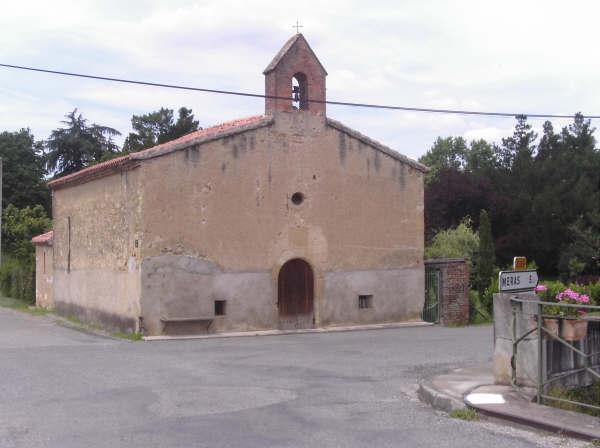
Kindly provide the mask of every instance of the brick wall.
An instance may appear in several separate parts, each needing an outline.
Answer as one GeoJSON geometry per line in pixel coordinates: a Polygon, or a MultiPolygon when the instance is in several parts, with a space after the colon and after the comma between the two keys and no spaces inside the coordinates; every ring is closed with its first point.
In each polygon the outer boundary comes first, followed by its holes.
{"type": "Polygon", "coordinates": [[[437,259],[435,260],[425,260],[425,264],[426,268],[440,269],[440,323],[443,325],[457,325],[469,323],[469,277],[470,271],[467,262],[463,259],[437,259]]]}

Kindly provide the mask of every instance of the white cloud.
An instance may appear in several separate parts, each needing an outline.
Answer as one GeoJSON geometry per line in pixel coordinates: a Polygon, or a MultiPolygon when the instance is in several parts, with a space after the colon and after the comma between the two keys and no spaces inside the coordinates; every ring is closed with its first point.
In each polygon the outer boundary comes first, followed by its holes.
{"type": "MultiPolygon", "coordinates": [[[[262,71],[293,32],[292,24],[299,20],[303,32],[328,72],[328,97],[334,100],[403,106],[509,112],[554,112],[598,114],[600,61],[589,48],[596,39],[596,23],[600,4],[592,0],[568,4],[552,0],[543,3],[512,0],[494,3],[471,0],[449,2],[440,0],[366,3],[357,0],[305,1],[299,9],[296,2],[253,1],[177,0],[170,2],[151,0],[133,2],[84,0],[78,2],[58,1],[6,5],[0,18],[0,62],[207,88],[263,93],[264,85],[262,71]]],[[[7,130],[30,125],[37,138],[46,137],[67,112],[78,106],[85,117],[128,133],[132,113],[146,113],[161,107],[191,107],[203,126],[264,111],[262,101],[80,80],[0,69],[0,121],[7,130]]],[[[427,151],[437,136],[460,135],[497,141],[511,134],[514,120],[506,118],[469,117],[423,113],[340,108],[331,106],[329,114],[360,131],[416,159],[427,151]]],[[[537,130],[544,120],[534,120],[537,130]]]]}

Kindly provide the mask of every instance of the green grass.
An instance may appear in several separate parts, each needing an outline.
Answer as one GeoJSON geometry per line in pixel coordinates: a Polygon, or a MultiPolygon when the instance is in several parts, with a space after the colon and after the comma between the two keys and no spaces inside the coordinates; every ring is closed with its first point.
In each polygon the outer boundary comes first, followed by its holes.
{"type": "MultiPolygon", "coordinates": [[[[552,386],[547,395],[557,398],[584,403],[589,405],[600,406],[600,382],[597,382],[590,386],[577,388],[568,390],[552,386]]],[[[561,402],[549,399],[547,401],[548,405],[556,408],[569,410],[587,414],[598,417],[600,417],[600,410],[585,407],[574,404],[561,402]]]]}
{"type": "Polygon", "coordinates": [[[479,413],[474,409],[468,407],[464,409],[457,409],[449,413],[450,417],[460,419],[467,421],[479,421],[480,417],[479,413]]]}
{"type": "Polygon", "coordinates": [[[20,300],[2,296],[0,294],[0,307],[8,308],[33,315],[43,315],[52,314],[65,319],[71,323],[75,329],[88,332],[93,330],[108,334],[113,337],[134,341],[141,341],[143,338],[141,333],[110,332],[97,325],[87,323],[76,317],[60,315],[50,310],[36,307],[34,304],[20,300]]]}
{"type": "Polygon", "coordinates": [[[143,340],[143,337],[141,333],[133,333],[116,332],[112,332],[111,335],[118,338],[123,339],[134,341],[139,341],[143,340]]]}
{"type": "Polygon", "coordinates": [[[16,299],[0,296],[0,307],[8,308],[27,313],[33,315],[44,315],[50,313],[51,311],[46,309],[35,307],[35,305],[29,302],[24,301],[16,299]]]}

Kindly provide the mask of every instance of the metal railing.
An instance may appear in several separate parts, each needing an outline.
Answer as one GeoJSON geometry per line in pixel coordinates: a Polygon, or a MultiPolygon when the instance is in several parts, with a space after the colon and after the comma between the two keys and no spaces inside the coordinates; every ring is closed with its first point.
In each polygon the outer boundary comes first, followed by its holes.
{"type": "MultiPolygon", "coordinates": [[[[543,306],[574,308],[590,311],[600,311],[600,306],[578,305],[550,302],[544,302],[528,299],[521,299],[514,295],[511,299],[512,317],[512,333],[513,355],[511,361],[512,374],[511,383],[516,390],[520,389],[517,383],[517,371],[518,345],[536,332],[537,338],[537,378],[533,378],[525,372],[527,377],[536,385],[537,392],[536,397],[538,404],[544,404],[545,400],[549,400],[571,404],[591,409],[600,410],[599,406],[574,401],[549,395],[547,391],[551,384],[575,375],[588,374],[596,381],[600,380],[600,351],[590,352],[588,343],[578,344],[584,348],[577,347],[571,342],[563,338],[560,331],[556,332],[545,326],[544,319],[557,318],[557,315],[543,315],[543,306]],[[544,366],[548,364],[544,358],[547,353],[548,344],[558,343],[580,359],[579,368],[575,368],[563,373],[556,374],[550,379],[544,366]],[[522,334],[518,336],[519,318],[528,317],[532,327],[522,334]],[[528,313],[523,311],[523,304],[530,310],[537,310],[528,313]],[[593,359],[598,363],[594,367],[593,359]]],[[[583,317],[583,319],[593,323],[600,323],[600,317],[583,317]]],[[[600,342],[595,348],[600,350],[600,342]]],[[[560,319],[568,319],[561,316],[560,319]]]]}

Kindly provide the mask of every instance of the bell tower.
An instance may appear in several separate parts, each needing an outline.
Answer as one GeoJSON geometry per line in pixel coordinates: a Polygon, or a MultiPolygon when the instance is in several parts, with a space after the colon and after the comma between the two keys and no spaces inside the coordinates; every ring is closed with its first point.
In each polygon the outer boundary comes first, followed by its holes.
{"type": "Polygon", "coordinates": [[[265,93],[267,97],[265,103],[265,114],[272,115],[279,111],[291,112],[295,110],[304,111],[312,114],[326,116],[326,79],[327,73],[312,50],[302,34],[299,33],[290,38],[263,72],[265,76],[265,93]]]}

